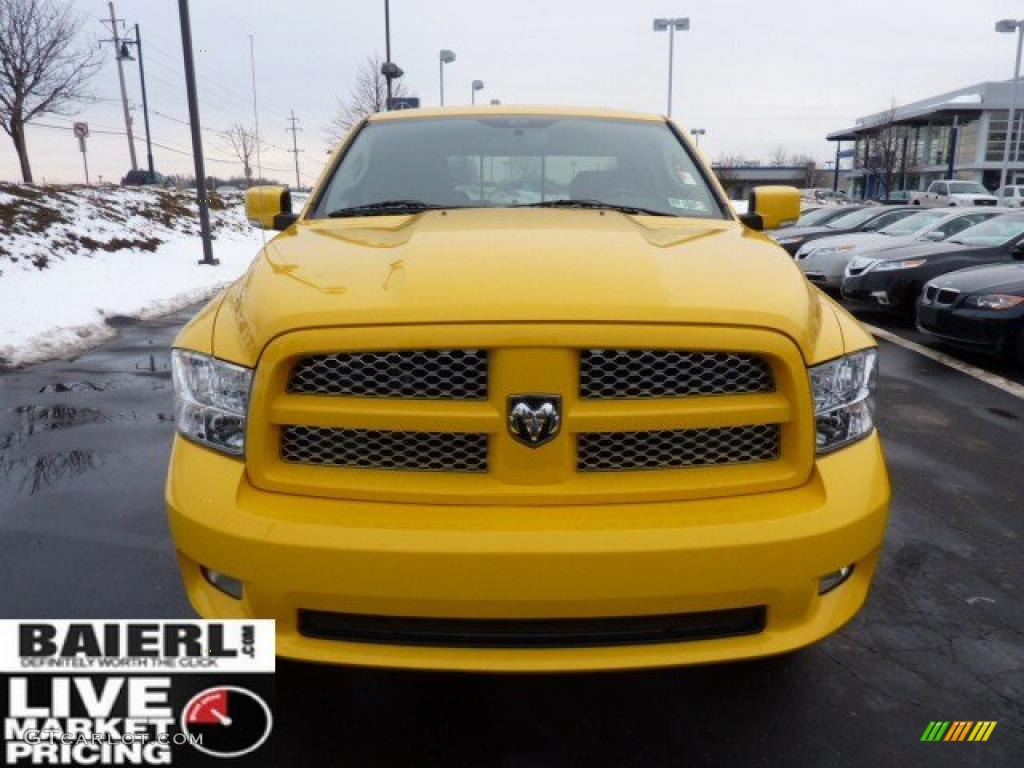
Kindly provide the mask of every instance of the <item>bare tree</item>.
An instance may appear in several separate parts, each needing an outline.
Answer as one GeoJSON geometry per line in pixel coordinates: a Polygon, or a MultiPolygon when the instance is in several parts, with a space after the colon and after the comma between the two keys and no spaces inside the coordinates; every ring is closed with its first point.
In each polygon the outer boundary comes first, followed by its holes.
{"type": "MultiPolygon", "coordinates": [[[[346,100],[338,97],[336,112],[326,128],[328,141],[332,144],[336,144],[345,136],[349,129],[367,115],[387,110],[387,81],[380,72],[382,61],[378,54],[366,58],[357,75],[355,83],[346,100]]],[[[394,80],[392,86],[392,98],[404,96],[408,93],[400,80],[394,80]]]]}
{"type": "Polygon", "coordinates": [[[784,146],[778,145],[771,156],[770,163],[773,166],[782,166],[787,165],[788,155],[784,146]]]}
{"type": "Polygon", "coordinates": [[[23,180],[28,184],[33,181],[25,134],[25,125],[34,118],[48,114],[73,114],[77,103],[87,99],[86,84],[99,67],[101,59],[98,50],[75,45],[83,20],[73,9],[69,0],[1,0],[0,5],[0,124],[13,141],[19,160],[23,180]]]}
{"type": "Polygon", "coordinates": [[[247,187],[252,185],[253,171],[251,163],[252,156],[263,149],[263,144],[258,138],[255,131],[249,129],[240,123],[233,123],[223,134],[229,147],[242,163],[247,187]]]}
{"type": "Polygon", "coordinates": [[[887,197],[893,190],[897,166],[900,160],[905,128],[895,124],[896,106],[894,101],[891,108],[880,114],[876,129],[866,138],[865,168],[875,174],[881,181],[883,188],[879,195],[887,197]]]}
{"type": "Polygon", "coordinates": [[[817,178],[817,166],[814,158],[806,154],[794,154],[789,159],[789,164],[793,166],[800,166],[804,168],[804,172],[803,187],[808,188],[817,186],[815,182],[817,178]]]}

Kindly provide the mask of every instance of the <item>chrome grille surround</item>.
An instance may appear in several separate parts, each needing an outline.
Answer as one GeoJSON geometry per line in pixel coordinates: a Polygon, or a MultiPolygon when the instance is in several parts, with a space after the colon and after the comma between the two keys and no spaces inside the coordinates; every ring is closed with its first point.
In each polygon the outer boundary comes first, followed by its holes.
{"type": "Polygon", "coordinates": [[[774,392],[774,381],[770,367],[761,356],[742,353],[644,349],[585,349],[580,352],[580,397],[586,399],[632,399],[681,397],[699,395],[726,395],[774,392]]]}
{"type": "Polygon", "coordinates": [[[287,390],[290,394],[419,399],[486,400],[488,395],[488,357],[486,349],[421,349],[417,350],[390,350],[313,355],[301,358],[292,369],[287,390]]]}
{"type": "Polygon", "coordinates": [[[488,435],[483,433],[419,432],[296,426],[283,426],[281,433],[281,459],[289,463],[361,469],[483,473],[488,469],[488,435]]]}
{"type": "Polygon", "coordinates": [[[780,427],[776,424],[759,424],[748,426],[629,432],[581,433],[578,437],[577,470],[583,472],[649,470],[741,464],[776,460],[780,457],[781,449],[780,427]]]}

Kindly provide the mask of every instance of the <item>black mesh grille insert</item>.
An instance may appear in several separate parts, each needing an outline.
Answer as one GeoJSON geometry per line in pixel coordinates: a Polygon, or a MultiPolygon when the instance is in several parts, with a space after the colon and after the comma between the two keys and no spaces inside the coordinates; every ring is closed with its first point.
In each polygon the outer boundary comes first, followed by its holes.
{"type": "Polygon", "coordinates": [[[636,432],[583,433],[578,436],[577,469],[582,472],[680,468],[687,467],[737,464],[775,460],[780,455],[780,431],[778,425],[765,424],[735,427],[636,432]]]}
{"type": "Polygon", "coordinates": [[[668,643],[757,634],[765,629],[766,611],[764,605],[744,608],[680,614],[600,618],[536,619],[457,619],[396,617],[311,611],[299,611],[299,630],[302,635],[322,639],[376,644],[476,648],[533,648],[588,647],[668,643]]]}
{"type": "Polygon", "coordinates": [[[580,353],[580,396],[589,399],[629,399],[770,392],[775,389],[772,374],[766,361],[755,355],[725,352],[696,352],[668,350],[617,349],[587,349],[580,353]]]}
{"type": "Polygon", "coordinates": [[[488,361],[486,350],[473,349],[425,349],[340,353],[305,357],[298,361],[292,372],[288,387],[288,393],[301,394],[395,398],[480,400],[487,399],[488,361]]]}
{"type": "Polygon", "coordinates": [[[281,456],[284,461],[293,463],[350,468],[461,472],[487,472],[488,442],[486,434],[462,433],[415,432],[286,426],[282,429],[281,456]]]}

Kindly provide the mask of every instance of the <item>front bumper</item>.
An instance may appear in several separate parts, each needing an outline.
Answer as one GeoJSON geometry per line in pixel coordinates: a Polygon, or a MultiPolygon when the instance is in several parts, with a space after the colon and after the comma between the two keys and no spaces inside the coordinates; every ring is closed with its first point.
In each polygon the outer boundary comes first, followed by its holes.
{"type": "Polygon", "coordinates": [[[991,354],[1005,354],[1011,349],[1017,332],[1024,324],[1024,310],[1010,311],[996,311],[947,306],[936,306],[919,302],[917,308],[917,327],[923,332],[955,346],[991,354]]]}
{"type": "Polygon", "coordinates": [[[875,272],[871,271],[843,278],[841,285],[841,297],[851,302],[889,310],[899,310],[913,308],[915,299],[920,294],[921,280],[910,274],[915,269],[875,272]]]}
{"type": "Polygon", "coordinates": [[[175,437],[166,493],[170,522],[189,599],[203,617],[256,617],[277,619],[278,654],[308,661],[390,667],[506,671],[598,670],[690,664],[764,656],[789,651],[813,642],[840,628],[863,604],[875,569],[887,519],[890,489],[880,441],[875,435],[817,461],[809,483],[789,490],[714,499],[656,503],[513,507],[437,506],[302,497],[259,490],[248,484],[244,464],[175,437]],[[298,615],[305,610],[392,617],[516,619],[649,616],[732,609],[765,605],[766,623],[762,632],[737,637],[602,647],[506,648],[428,647],[318,639],[299,633],[298,615]],[[211,586],[201,574],[200,564],[244,581],[244,599],[236,601],[211,586]],[[851,579],[822,597],[817,594],[819,576],[856,563],[851,579]]]}

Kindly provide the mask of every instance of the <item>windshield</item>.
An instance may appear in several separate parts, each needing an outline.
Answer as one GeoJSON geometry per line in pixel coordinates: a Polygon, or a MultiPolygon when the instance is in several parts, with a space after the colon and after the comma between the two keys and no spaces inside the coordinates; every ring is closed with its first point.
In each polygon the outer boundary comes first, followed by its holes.
{"type": "Polygon", "coordinates": [[[413,202],[430,207],[502,207],[551,204],[571,199],[642,209],[661,215],[723,219],[726,215],[684,146],[665,122],[553,116],[492,116],[480,117],[425,118],[370,122],[362,128],[333,174],[317,206],[315,216],[344,215],[344,210],[392,201],[413,202]]]}
{"type": "Polygon", "coordinates": [[[834,229],[850,229],[855,228],[879,214],[879,208],[863,208],[841,216],[825,224],[826,227],[834,229]]]}
{"type": "Polygon", "coordinates": [[[879,233],[891,236],[911,236],[922,232],[949,215],[944,211],[931,211],[912,214],[879,230],[879,233]]]}
{"type": "Polygon", "coordinates": [[[979,247],[1004,245],[1024,233],[1024,216],[998,216],[964,230],[949,241],[979,247]]]}
{"type": "Polygon", "coordinates": [[[978,182],[949,182],[950,194],[981,194],[985,195],[989,194],[988,190],[978,182]]]}
{"type": "Polygon", "coordinates": [[[798,227],[802,226],[823,225],[824,223],[849,212],[848,210],[837,207],[822,207],[802,214],[793,225],[798,227]]]}

